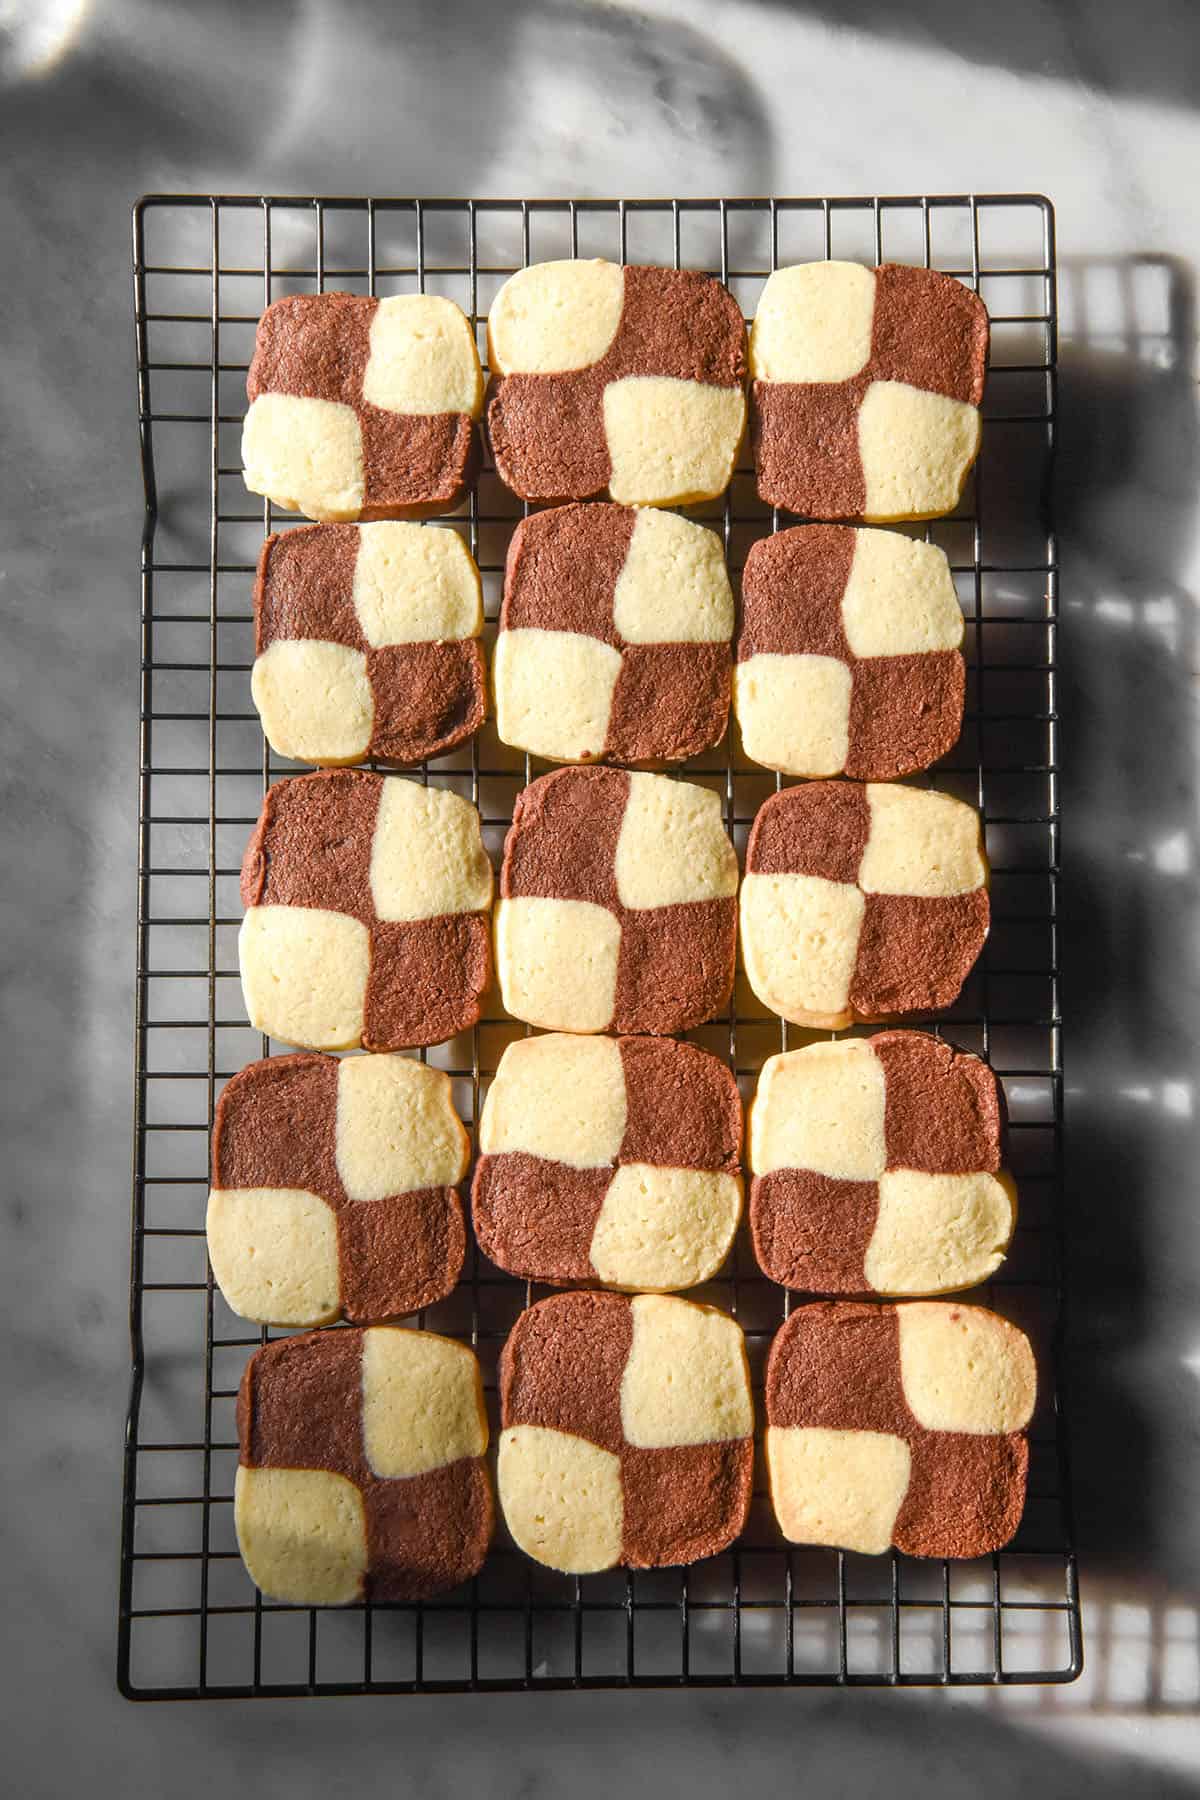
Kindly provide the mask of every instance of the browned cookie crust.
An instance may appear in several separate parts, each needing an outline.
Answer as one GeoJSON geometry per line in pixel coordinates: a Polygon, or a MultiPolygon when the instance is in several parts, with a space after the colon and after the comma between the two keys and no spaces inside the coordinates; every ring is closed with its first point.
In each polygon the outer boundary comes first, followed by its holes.
{"type": "Polygon", "coordinates": [[[746,324],[732,296],[714,278],[695,271],[626,265],[620,322],[606,352],[589,366],[563,372],[494,374],[487,388],[486,414],[489,439],[500,478],[524,500],[550,504],[594,498],[607,493],[614,469],[604,419],[604,394],[610,384],[632,377],[662,377],[724,389],[742,389],[746,371],[746,324]]]}
{"type": "MultiPolygon", "coordinates": [[[[724,1550],[745,1525],[752,1488],[753,1446],[749,1382],[741,1333],[725,1315],[670,1296],[575,1293],[549,1297],[522,1314],[504,1346],[499,1373],[502,1430],[500,1472],[501,1502],[511,1530],[528,1553],[538,1555],[538,1520],[529,1514],[525,1485],[546,1450],[546,1439],[530,1445],[523,1427],[595,1446],[611,1460],[615,1517],[589,1493],[565,1495],[579,1512],[574,1542],[586,1552],[573,1565],[653,1567],[693,1562],[724,1550]],[[696,1376],[689,1399],[666,1425],[645,1406],[649,1375],[642,1365],[658,1356],[660,1374],[685,1383],[684,1362],[696,1376]],[[586,1550],[597,1541],[598,1527],[606,1528],[608,1552],[587,1563],[586,1550]]],[[[543,1542],[539,1559],[563,1568],[572,1559],[552,1554],[561,1543],[543,1542]]]]}
{"type": "Polygon", "coordinates": [[[1024,1505],[1029,1450],[1024,1429],[1033,1403],[1033,1365],[1028,1343],[1016,1329],[983,1309],[942,1302],[915,1302],[906,1307],[820,1301],[795,1310],[774,1338],[767,1365],[765,1392],[773,1495],[784,1533],[796,1541],[839,1543],[855,1548],[882,1549],[883,1543],[854,1543],[851,1523],[857,1508],[853,1482],[836,1460],[840,1446],[853,1447],[854,1434],[879,1434],[865,1446],[877,1449],[879,1436],[906,1445],[911,1460],[907,1478],[897,1483],[899,1503],[887,1534],[898,1550],[916,1556],[967,1558],[989,1554],[1007,1544],[1018,1529],[1024,1505]],[[917,1353],[935,1338],[938,1376],[971,1426],[963,1429],[927,1428],[916,1415],[930,1404],[923,1387],[919,1398],[909,1385],[930,1366],[914,1356],[907,1382],[900,1337],[902,1317],[917,1353]],[[818,1442],[802,1492],[809,1528],[789,1526],[788,1510],[800,1510],[787,1479],[788,1431],[840,1434],[818,1442]],[[988,1359],[995,1382],[986,1394],[970,1389],[969,1358],[988,1359]],[[954,1392],[965,1383],[971,1395],[965,1402],[954,1392]],[[1018,1429],[1005,1428],[1008,1419],[1019,1419],[1018,1429]]]}
{"type": "MultiPolygon", "coordinates": [[[[589,768],[557,770],[536,780],[520,793],[505,844],[497,929],[499,975],[507,1007],[519,1017],[556,1029],[661,1034],[681,1032],[710,1018],[727,1003],[734,983],[737,859],[723,829],[715,795],[653,775],[589,768]],[[548,1016],[527,1002],[512,907],[532,900],[580,903],[611,915],[619,938],[614,975],[596,1013],[587,1018],[548,1016]],[[622,845],[629,831],[638,833],[622,875],[622,845]],[[682,897],[653,904],[657,891],[682,897]]],[[[566,948],[577,913],[564,931],[564,977],[571,971],[566,948]]]]}
{"type": "Polygon", "coordinates": [[[983,947],[989,924],[988,874],[978,817],[971,808],[940,793],[898,786],[819,781],[783,790],[763,803],[749,835],[742,898],[742,948],[751,985],[778,1012],[799,1022],[838,1028],[854,1020],[873,1021],[941,1009],[953,1003],[983,947]],[[809,989],[805,965],[820,969],[821,983],[809,989]],[[905,891],[910,881],[922,891],[905,891]],[[802,937],[804,954],[794,953],[802,937]]]}
{"type": "MultiPolygon", "coordinates": [[[[961,731],[965,689],[965,663],[958,648],[888,650],[881,654],[859,654],[848,638],[843,609],[857,550],[884,536],[833,524],[790,528],[754,543],[747,557],[742,580],[742,616],[736,651],[740,683],[747,681],[747,666],[756,658],[827,659],[845,666],[849,673],[844,719],[845,751],[822,763],[788,758],[786,730],[773,745],[769,695],[762,704],[766,716],[759,728],[740,687],[738,703],[746,746],[756,759],[794,774],[842,774],[860,781],[884,781],[926,769],[952,749],[961,731]]],[[[880,643],[888,636],[883,616],[893,595],[880,593],[875,611],[880,623],[872,637],[880,643]]],[[[910,554],[945,562],[940,552],[898,540],[910,554]]],[[[920,641],[919,628],[907,636],[897,631],[896,643],[920,641]]],[[[956,640],[962,640],[961,618],[952,604],[956,640]]],[[[810,660],[806,666],[819,680],[823,670],[810,660]]],[[[953,603],[953,584],[947,570],[945,580],[953,603]]],[[[796,695],[786,689],[782,710],[796,695]]],[[[755,664],[768,673],[779,664],[755,664]]]]}
{"type": "Polygon", "coordinates": [[[769,1059],[760,1076],[751,1141],[750,1223],[756,1259],[767,1276],[785,1286],[818,1294],[933,1293],[957,1290],[991,1277],[1001,1260],[1013,1225],[1012,1181],[1001,1173],[1004,1114],[1001,1088],[987,1063],[923,1032],[886,1030],[866,1039],[816,1045],[769,1059]],[[824,1123],[836,1100],[836,1131],[824,1123]]]}
{"type": "Polygon", "coordinates": [[[260,320],[247,380],[247,398],[252,404],[263,395],[278,394],[331,402],[354,410],[361,439],[363,496],[355,515],[362,520],[424,518],[457,508],[478,474],[480,451],[477,428],[470,412],[399,413],[364,399],[364,380],[371,354],[371,330],[381,302],[378,298],[336,293],[287,296],[268,305],[260,320]]]}
{"type": "Polygon", "coordinates": [[[719,1060],[690,1043],[631,1037],[592,1041],[560,1036],[520,1041],[507,1051],[485,1105],[472,1190],[473,1219],[480,1248],[499,1266],[526,1279],[553,1284],[672,1289],[694,1286],[711,1277],[729,1249],[740,1211],[741,1102],[734,1076],[719,1060]],[[571,1107],[580,1116],[577,1132],[558,1129],[571,1107]],[[562,1079],[551,1087],[547,1056],[562,1079]]]}
{"type": "MultiPolygon", "coordinates": [[[[339,1167],[339,1074],[350,1065],[321,1054],[292,1054],[249,1063],[227,1083],[217,1104],[212,1139],[212,1188],[223,1197],[259,1190],[299,1191],[322,1200],[335,1214],[337,1295],[343,1317],[358,1324],[410,1314],[443,1298],[456,1284],[465,1252],[465,1230],[458,1190],[452,1185],[421,1187],[368,1198],[350,1193],[339,1167]]],[[[403,1110],[385,1114],[378,1124],[386,1139],[388,1127],[406,1129],[410,1140],[419,1136],[423,1120],[412,1116],[417,1107],[450,1113],[448,1096],[427,1097],[422,1089],[438,1085],[438,1074],[414,1063],[411,1068],[415,1093],[395,1096],[403,1110]]],[[[432,1146],[431,1162],[454,1152],[453,1141],[432,1146]]],[[[357,1153],[370,1159],[373,1147],[367,1142],[357,1153]]],[[[302,1243],[293,1242],[293,1256],[302,1261],[302,1243]]],[[[217,1261],[210,1210],[210,1246],[217,1261]]],[[[238,1311],[236,1290],[226,1296],[238,1311]]],[[[340,1129],[347,1131],[345,1104],[340,1129]]]]}
{"type": "MultiPolygon", "coordinates": [[[[491,880],[474,810],[449,792],[362,771],[337,770],[288,779],[271,786],[242,862],[241,897],[248,911],[241,944],[243,982],[252,1016],[263,1013],[274,988],[266,970],[257,984],[252,978],[261,941],[248,933],[257,912],[265,928],[275,927],[279,909],[311,909],[357,921],[367,935],[366,985],[348,1006],[358,1031],[316,1047],[340,1048],[359,1043],[369,1050],[393,1050],[441,1042],[476,1024],[491,971],[488,906],[491,880]],[[384,829],[411,849],[418,833],[440,857],[433,904],[441,909],[426,916],[380,916],[404,908],[404,898],[378,855],[377,832],[384,829]],[[454,850],[446,851],[446,835],[454,834],[454,850]]],[[[275,1029],[266,1017],[260,1027],[291,1042],[305,1042],[299,1030],[289,1038],[287,1015],[275,1029]]],[[[294,964],[285,964],[273,979],[277,989],[281,976],[302,979],[294,964]]],[[[342,977],[317,960],[310,978],[342,977]]]]}
{"type": "Polygon", "coordinates": [[[476,636],[445,636],[372,645],[354,604],[355,576],[363,533],[358,525],[323,524],[296,528],[268,536],[259,555],[254,593],[256,659],[261,659],[274,643],[304,641],[336,644],[361,653],[374,712],[368,734],[357,756],[313,756],[314,761],[376,760],[406,766],[447,752],[474,734],[485,716],[486,676],[482,647],[476,636]]]}
{"type": "Polygon", "coordinates": [[[980,297],[955,279],[924,269],[885,263],[876,269],[869,349],[864,363],[849,378],[808,380],[754,379],[751,384],[752,431],[760,497],[768,503],[808,517],[850,520],[932,516],[951,509],[957,496],[946,494],[946,503],[901,505],[883,503],[871,493],[861,451],[861,409],[870,389],[879,383],[894,383],[978,408],[982,400],[989,341],[988,315],[980,297]]]}
{"type": "MultiPolygon", "coordinates": [[[[404,1452],[405,1424],[385,1392],[375,1396],[368,1359],[381,1348],[378,1338],[387,1327],[309,1333],[267,1344],[248,1361],[238,1392],[239,1481],[239,1537],[253,1576],[257,1575],[250,1547],[256,1522],[244,1471],[323,1471],[351,1482],[361,1497],[366,1539],[361,1598],[376,1602],[418,1601],[453,1588],[476,1573],[484,1560],[493,1528],[492,1492],[483,1451],[487,1436],[477,1367],[469,1350],[429,1334],[390,1331],[385,1367],[413,1349],[424,1353],[415,1380],[445,1400],[415,1458],[428,1466],[409,1476],[380,1476],[367,1451],[374,1422],[393,1467],[398,1457],[387,1437],[398,1432],[404,1452]]],[[[286,1513],[274,1531],[268,1514],[257,1532],[271,1549],[271,1535],[286,1539],[286,1513]]]]}
{"type": "Polygon", "coordinates": [[[495,668],[499,730],[508,742],[561,760],[648,763],[682,761],[716,745],[724,734],[730,697],[732,602],[717,540],[698,526],[670,515],[615,504],[568,505],[528,516],[517,526],[508,550],[495,668]],[[619,660],[602,738],[580,738],[578,725],[562,718],[563,697],[576,703],[576,688],[591,686],[596,710],[607,668],[580,668],[576,680],[540,681],[541,694],[529,694],[538,675],[552,676],[558,650],[572,648],[558,633],[608,646],[614,656],[592,653],[601,664],[619,660]],[[635,531],[657,541],[645,560],[662,559],[624,616],[626,636],[613,612],[619,584],[630,563],[635,531]],[[701,602],[709,596],[688,585],[667,558],[712,542],[704,581],[723,590],[712,598],[728,607],[728,617],[699,619],[701,602]],[[649,613],[675,575],[681,591],[660,636],[649,613]],[[504,634],[532,632],[537,638],[505,638],[504,634]],[[523,680],[518,657],[532,665],[523,680]]]}

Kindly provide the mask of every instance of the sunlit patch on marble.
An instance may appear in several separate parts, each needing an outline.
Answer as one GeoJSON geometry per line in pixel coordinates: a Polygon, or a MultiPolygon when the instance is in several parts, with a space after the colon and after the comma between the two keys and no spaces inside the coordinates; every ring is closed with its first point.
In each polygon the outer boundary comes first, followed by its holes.
{"type": "Polygon", "coordinates": [[[75,44],[92,9],[90,0],[9,0],[0,10],[0,81],[13,82],[40,78],[51,72],[63,59],[75,44]]]}
{"type": "Polygon", "coordinates": [[[1172,834],[1154,846],[1151,853],[1154,866],[1161,874],[1182,875],[1190,871],[1193,863],[1193,846],[1189,835],[1182,830],[1172,834]]]}
{"type": "Polygon", "coordinates": [[[1158,638],[1171,653],[1177,652],[1181,643],[1181,618],[1179,601],[1175,596],[1168,594],[1149,596],[1143,600],[1135,600],[1119,594],[1100,595],[1090,607],[1084,601],[1070,602],[1069,611],[1089,610],[1097,618],[1128,628],[1136,627],[1158,638]]]}
{"type": "Polygon", "coordinates": [[[1159,1084],[1140,1084],[1120,1086],[1117,1090],[1119,1097],[1137,1104],[1150,1106],[1168,1115],[1181,1118],[1192,1118],[1194,1110],[1194,1088],[1192,1082],[1183,1079],[1175,1080],[1169,1079],[1159,1084]]]}

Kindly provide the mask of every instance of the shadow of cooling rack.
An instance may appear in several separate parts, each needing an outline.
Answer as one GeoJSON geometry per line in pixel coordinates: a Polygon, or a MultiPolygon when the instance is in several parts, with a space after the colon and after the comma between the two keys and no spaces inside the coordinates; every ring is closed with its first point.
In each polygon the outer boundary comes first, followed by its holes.
{"type": "MultiPolygon", "coordinates": [[[[1056,425],[1056,285],[1053,208],[1038,195],[650,201],[503,201],[151,196],[134,208],[134,282],[140,433],[147,502],[142,549],[142,681],[131,1317],[132,1373],[123,1515],[118,1682],[139,1698],[674,1685],[949,1685],[1071,1681],[1083,1664],[1057,1359],[1062,1327],[1061,1155],[1062,1071],[1058,990],[1057,546],[1048,507],[1056,425]],[[265,303],[291,291],[440,292],[459,302],[479,332],[499,283],[524,263],[573,254],[700,267],[725,279],[747,315],[774,266],[822,257],[918,263],[952,273],[982,293],[993,321],[983,458],[957,513],[918,530],[948,552],[967,622],[968,713],[960,745],[927,779],[981,807],[994,874],[992,935],[981,963],[938,1032],[991,1060],[1006,1086],[1022,1215],[1008,1264],[980,1297],[1031,1332],[1043,1371],[1025,1523],[1010,1549],[967,1565],[786,1547],[759,1480],[748,1530],[728,1553],[690,1568],[565,1578],[532,1564],[501,1535],[478,1578],[436,1603],[326,1610],[276,1606],[255,1592],[238,1558],[232,1523],[236,1389],[246,1358],[265,1337],[227,1310],[207,1266],[204,1238],[208,1135],[220,1087],[242,1064],[273,1049],[246,1024],[236,969],[239,861],[266,783],[293,768],[267,751],[249,697],[252,569],[265,531],[294,522],[252,502],[240,481],[239,434],[256,319],[265,303]]],[[[414,1322],[472,1343],[482,1360],[494,1424],[496,1358],[508,1328],[537,1292],[493,1268],[472,1246],[459,1288],[414,1322]]],[[[519,790],[540,770],[484,729],[474,743],[425,766],[415,778],[454,788],[479,805],[495,857],[519,790]]],[[[482,568],[489,637],[494,633],[507,540],[523,509],[486,466],[475,495],[452,519],[482,568]]],[[[779,1022],[739,983],[730,1015],[688,1035],[728,1059],[747,1093],[766,1055],[810,1037],[779,1022]]],[[[746,1333],[755,1379],[790,1298],[759,1274],[744,1238],[724,1273],[699,1294],[734,1312],[746,1333]]],[[[476,1031],[424,1053],[452,1075],[459,1112],[470,1126],[505,1044],[522,1031],[492,998],[476,1031]]],[[[683,771],[719,792],[739,850],[757,806],[778,784],[729,742],[683,771]]],[[[744,464],[723,502],[691,510],[723,533],[735,583],[752,541],[791,521],[762,506],[744,464]]]]}

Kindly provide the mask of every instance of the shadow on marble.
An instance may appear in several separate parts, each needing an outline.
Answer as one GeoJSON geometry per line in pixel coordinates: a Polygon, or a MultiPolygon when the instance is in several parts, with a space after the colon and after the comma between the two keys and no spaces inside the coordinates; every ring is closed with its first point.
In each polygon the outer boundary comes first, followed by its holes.
{"type": "Polygon", "coordinates": [[[455,1707],[460,1722],[469,1706],[470,1730],[444,1735],[450,1709],[430,1700],[403,1701],[395,1709],[372,1701],[224,1707],[220,1719],[220,1758],[231,1768],[248,1767],[271,1742],[270,1792],[318,1792],[337,1779],[351,1742],[360,1768],[380,1768],[402,1741],[403,1792],[418,1796],[475,1791],[489,1796],[586,1800],[623,1792],[639,1800],[653,1793],[686,1794],[690,1800],[727,1800],[731,1794],[820,1793],[849,1796],[954,1792],[978,1800],[1007,1800],[1021,1791],[1045,1800],[1180,1800],[1196,1791],[1190,1778],[1107,1754],[1068,1751],[978,1697],[953,1706],[914,1694],[713,1692],[704,1694],[644,1693],[481,1697],[455,1707]]]}
{"type": "Polygon", "coordinates": [[[1193,271],[1181,262],[1149,254],[1112,261],[1068,261],[1063,267],[1058,514],[1062,543],[1061,631],[1064,846],[1063,968],[1069,1273],[1068,1402],[1084,1598],[1090,1608],[1091,1705],[1120,1711],[1197,1710],[1196,1646],[1200,1569],[1195,1523],[1200,1461],[1194,1430],[1199,1339],[1194,1172],[1200,1164],[1200,1085],[1195,1024],[1200,987],[1195,924],[1200,893],[1194,681],[1197,664],[1197,595],[1187,587],[1195,564],[1195,506],[1200,444],[1194,383],[1195,295],[1193,271]]]}
{"type": "Polygon", "coordinates": [[[901,7],[892,0],[781,0],[790,12],[825,15],[839,28],[864,30],[902,41],[911,52],[926,47],[954,53],[970,62],[1063,81],[1084,83],[1107,94],[1137,96],[1191,108],[1200,100],[1200,18],[1191,0],[1146,0],[1135,8],[1120,0],[1094,1],[1089,11],[1103,20],[1087,19],[1088,9],[1046,4],[1046,0],[1009,0],[1003,5],[964,4],[964,0],[909,0],[901,7]]]}
{"type": "MultiPolygon", "coordinates": [[[[111,176],[125,165],[129,199],[147,188],[209,189],[378,194],[644,193],[648,190],[753,194],[771,191],[774,162],[771,134],[759,85],[733,54],[690,23],[596,0],[409,0],[399,8],[361,0],[270,0],[250,9],[233,0],[195,0],[186,8],[153,8],[121,0],[101,12],[88,9],[80,35],[36,81],[21,79],[22,59],[15,50],[0,65],[9,129],[34,129],[53,107],[57,131],[107,162],[111,176]]],[[[34,7],[27,35],[40,43],[34,7]]]]}

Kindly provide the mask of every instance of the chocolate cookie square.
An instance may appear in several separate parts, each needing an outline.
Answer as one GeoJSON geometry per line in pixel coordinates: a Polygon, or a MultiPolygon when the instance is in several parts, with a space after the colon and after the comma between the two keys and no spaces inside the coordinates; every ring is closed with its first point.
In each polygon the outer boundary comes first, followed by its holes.
{"type": "Polygon", "coordinates": [[[749,346],[754,449],[760,498],[772,505],[816,519],[884,521],[938,517],[955,509],[981,442],[981,409],[990,331],[985,307],[977,294],[952,278],[927,269],[888,264],[873,268],[831,260],[779,269],[770,276],[759,300],[749,346]]]}
{"type": "Polygon", "coordinates": [[[736,928],[737,857],[723,826],[719,796],[704,787],[651,774],[582,767],[555,771],[531,783],[518,798],[505,846],[496,919],[497,967],[503,1004],[513,1016],[552,1031],[664,1034],[683,1031],[712,1017],[726,1004],[732,991],[736,928]]]}
{"type": "Polygon", "coordinates": [[[700,272],[575,259],[538,264],[518,271],[500,289],[489,313],[487,427],[500,479],[524,500],[548,504],[603,496],[632,505],[680,506],[722,494],[731,479],[745,427],[745,324],[735,300],[719,282],[700,272]]]}
{"type": "Polygon", "coordinates": [[[504,742],[537,756],[567,762],[663,763],[684,760],[713,747],[724,735],[729,705],[734,604],[720,541],[714,533],[672,512],[599,503],[556,508],[529,516],[518,526],[510,544],[493,670],[498,735],[504,742]]]}
{"type": "Polygon", "coordinates": [[[252,1356],[242,1377],[237,1404],[239,1463],[235,1480],[234,1513],[239,1548],[252,1581],[267,1596],[298,1606],[420,1601],[453,1588],[477,1574],[491,1540],[494,1513],[487,1463],[488,1426],[479,1364],[469,1348],[430,1332],[377,1326],[312,1333],[267,1344],[252,1356]]]}
{"type": "Polygon", "coordinates": [[[358,1324],[410,1314],[445,1297],[457,1282],[464,1255],[465,1229],[457,1187],[469,1164],[469,1140],[454,1108],[448,1075],[400,1055],[343,1058],[301,1054],[276,1057],[249,1064],[227,1082],[217,1105],[212,1144],[212,1184],[207,1207],[207,1246],[215,1278],[231,1310],[257,1322],[286,1326],[322,1326],[342,1316],[358,1324]]]}
{"type": "Polygon", "coordinates": [[[501,1433],[498,1457],[498,1490],[504,1519],[518,1547],[535,1560],[566,1573],[588,1574],[621,1565],[646,1568],[690,1563],[723,1551],[744,1527],[750,1503],[753,1472],[753,1410],[744,1339],[736,1322],[716,1309],[665,1295],[574,1293],[543,1300],[522,1314],[506,1342],[500,1365],[501,1433]]]}
{"type": "Polygon", "coordinates": [[[340,770],[286,779],[270,788],[242,864],[241,893],[246,912],[239,936],[239,960],[246,1011],[253,1027],[302,1048],[392,1050],[439,1043],[476,1024],[491,972],[489,917],[493,880],[476,809],[453,791],[396,776],[340,770]]]}
{"type": "Polygon", "coordinates": [[[962,613],[947,559],[940,549],[894,532],[829,525],[792,527],[753,544],[745,563],[733,696],[744,749],[752,759],[782,773],[814,779],[843,774],[866,782],[888,780],[925,769],[951,750],[961,731],[965,686],[962,613]]]}
{"type": "Polygon", "coordinates": [[[669,1291],[701,1285],[717,1272],[731,1248],[741,1213],[742,1186],[738,1165],[743,1109],[730,1069],[697,1046],[672,1040],[548,1035],[519,1039],[506,1049],[484,1100],[471,1201],[479,1247],[500,1267],[527,1280],[559,1285],[596,1284],[623,1289],[669,1291]]]}
{"type": "Polygon", "coordinates": [[[485,713],[486,679],[482,648],[483,610],[479,571],[461,538],[453,531],[397,521],[362,525],[314,525],[269,536],[260,552],[254,596],[256,651],[250,687],[267,739],[278,755],[329,767],[371,759],[404,765],[422,761],[453,749],[479,728],[485,713]]]}
{"type": "Polygon", "coordinates": [[[470,323],[453,301],[435,295],[409,294],[382,299],[334,292],[289,296],[269,305],[260,319],[247,380],[248,409],[241,438],[245,486],[280,507],[320,520],[345,521],[427,517],[459,506],[479,467],[477,428],[483,401],[482,373],[470,323]]]}
{"type": "Polygon", "coordinates": [[[885,1031],[866,1038],[814,1044],[768,1058],[761,1071],[749,1119],[750,1221],[756,1259],[766,1275],[786,1287],[827,1294],[932,1295],[962,1290],[991,1278],[1003,1261],[1017,1218],[1015,1184],[1002,1167],[1003,1104],[997,1079],[984,1062],[923,1032],[885,1031]]]}
{"type": "Polygon", "coordinates": [[[942,1301],[914,1301],[901,1306],[822,1301],[793,1311],[773,1341],[766,1370],[766,1455],[772,1502],[781,1531],[790,1542],[880,1554],[892,1546],[911,1556],[972,1559],[992,1553],[1012,1540],[1023,1513],[1028,1463],[1027,1427],[1036,1401],[1036,1367],[1028,1340],[1018,1328],[986,1309],[942,1301]]]}
{"type": "Polygon", "coordinates": [[[822,781],[782,790],[762,804],[750,833],[740,905],[742,955],[748,980],[758,998],[783,1017],[799,1025],[836,1030],[850,1024],[938,1010],[952,1004],[983,947],[989,925],[988,870],[979,815],[969,805],[935,791],[888,784],[822,781]]]}

